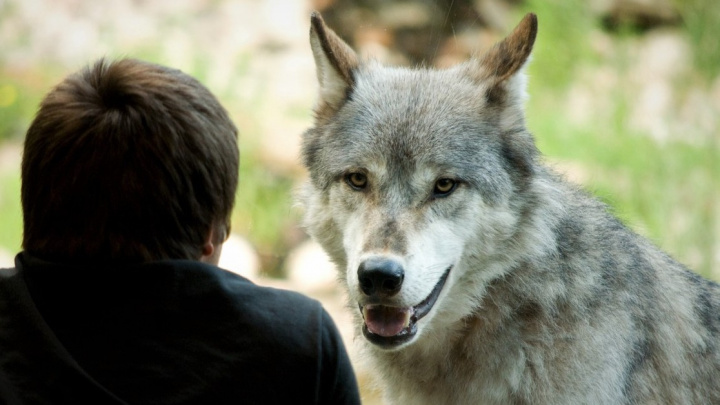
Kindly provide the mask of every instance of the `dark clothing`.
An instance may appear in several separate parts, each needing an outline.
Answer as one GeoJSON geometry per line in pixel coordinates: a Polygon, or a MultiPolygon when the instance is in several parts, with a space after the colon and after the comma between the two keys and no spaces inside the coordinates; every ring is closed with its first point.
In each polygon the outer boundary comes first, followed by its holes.
{"type": "Polygon", "coordinates": [[[359,404],[357,385],[347,354],[333,322],[318,302],[296,293],[257,286],[244,278],[209,265],[192,261],[167,261],[128,266],[68,266],[44,262],[21,252],[16,259],[16,268],[0,270],[0,403],[17,404],[282,404],[359,404]]]}

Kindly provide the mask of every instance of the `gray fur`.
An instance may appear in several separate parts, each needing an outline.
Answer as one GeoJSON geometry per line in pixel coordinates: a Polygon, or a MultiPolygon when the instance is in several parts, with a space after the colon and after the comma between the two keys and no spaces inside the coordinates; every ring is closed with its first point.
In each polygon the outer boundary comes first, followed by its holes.
{"type": "Polygon", "coordinates": [[[335,82],[326,71],[321,89],[315,126],[303,136],[303,157],[311,177],[302,194],[306,210],[305,226],[337,265],[342,283],[346,285],[359,336],[364,322],[357,305],[379,303],[393,307],[413,306],[428,294],[448,266],[452,270],[431,312],[417,322],[418,331],[413,340],[393,347],[379,347],[360,337],[364,350],[387,389],[387,402],[410,404],[472,403],[504,404],[720,404],[720,286],[689,271],[615,219],[601,202],[571,185],[542,165],[523,118],[524,80],[522,70],[535,36],[527,17],[510,37],[487,56],[446,70],[388,68],[371,62],[335,62],[338,53],[328,53],[324,40],[337,44],[338,39],[316,14],[311,35],[317,65],[341,69],[335,82]],[[373,255],[393,258],[406,266],[402,293],[380,301],[362,295],[355,280],[359,262],[373,255]],[[447,197],[434,198],[431,191],[438,178],[459,179],[459,187],[447,197]],[[367,175],[367,189],[352,190],[344,180],[346,173],[359,171],[367,175]],[[499,76],[488,70],[493,58],[514,63],[499,76]]]}

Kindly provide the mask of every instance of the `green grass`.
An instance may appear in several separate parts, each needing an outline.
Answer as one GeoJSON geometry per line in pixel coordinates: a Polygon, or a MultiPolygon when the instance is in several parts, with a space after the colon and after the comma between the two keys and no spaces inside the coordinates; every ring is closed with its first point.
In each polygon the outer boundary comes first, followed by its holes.
{"type": "Polygon", "coordinates": [[[613,115],[614,124],[592,123],[581,128],[569,121],[550,96],[533,98],[528,109],[528,126],[534,134],[540,150],[552,160],[573,162],[582,166],[587,172],[588,182],[585,187],[612,207],[614,213],[633,229],[648,237],[679,260],[706,276],[712,276],[715,235],[713,227],[715,219],[717,181],[720,176],[717,147],[710,142],[698,145],[677,141],[658,143],[646,135],[629,131],[624,125],[626,121],[621,102],[613,115]]]}
{"type": "Polygon", "coordinates": [[[296,225],[299,219],[297,211],[292,209],[292,191],[293,181],[280,173],[274,172],[270,167],[259,160],[259,154],[257,148],[252,141],[241,141],[241,156],[240,181],[232,221],[234,230],[247,236],[258,252],[263,270],[269,276],[282,277],[282,262],[290,249],[295,235],[296,225]]]}
{"type": "Polygon", "coordinates": [[[696,69],[710,79],[717,77],[720,72],[720,41],[717,40],[720,38],[720,3],[716,0],[673,0],[684,22],[684,27],[692,46],[696,69]]]}
{"type": "Polygon", "coordinates": [[[522,4],[518,11],[515,21],[519,21],[522,14],[533,12],[538,16],[538,35],[533,49],[532,64],[532,71],[538,73],[537,80],[542,81],[544,86],[556,89],[564,88],[571,83],[574,77],[574,73],[579,64],[594,57],[589,48],[589,42],[588,38],[591,31],[597,24],[593,19],[587,4],[584,0],[528,0],[522,4]]]}
{"type": "Polygon", "coordinates": [[[0,247],[15,255],[20,249],[22,236],[22,213],[20,201],[20,179],[18,170],[18,174],[4,174],[0,175],[0,247]]]}
{"type": "Polygon", "coordinates": [[[3,72],[1,65],[0,67],[0,141],[8,139],[22,139],[28,127],[41,99],[41,91],[36,87],[26,82],[33,81],[40,78],[31,73],[18,74],[14,72],[3,72]]]}
{"type": "MultiPolygon", "coordinates": [[[[628,71],[633,42],[640,38],[639,33],[630,29],[621,29],[611,35],[612,52],[600,55],[590,46],[593,36],[601,32],[599,21],[593,20],[586,2],[581,0],[528,0],[517,10],[519,14],[534,11],[539,17],[539,33],[529,70],[528,127],[535,136],[539,149],[553,162],[569,162],[582,168],[587,178],[584,187],[608,204],[614,213],[630,227],[653,241],[676,258],[705,276],[719,278],[714,262],[718,205],[718,180],[720,176],[720,150],[713,134],[682,134],[700,141],[692,143],[677,139],[661,143],[644,134],[629,129],[629,111],[637,97],[625,84],[623,75],[628,71]],[[595,95],[604,99],[611,106],[603,111],[592,111],[590,119],[582,125],[568,117],[568,85],[588,79],[578,73],[602,66],[610,68],[619,78],[618,82],[595,95]]],[[[709,0],[691,0],[677,3],[684,20],[686,34],[693,52],[695,70],[704,76],[699,78],[694,72],[672,84],[677,94],[683,95],[683,88],[705,87],[704,83],[718,74],[720,63],[720,43],[716,39],[720,33],[720,27],[710,10],[720,11],[720,3],[709,0]]]]}

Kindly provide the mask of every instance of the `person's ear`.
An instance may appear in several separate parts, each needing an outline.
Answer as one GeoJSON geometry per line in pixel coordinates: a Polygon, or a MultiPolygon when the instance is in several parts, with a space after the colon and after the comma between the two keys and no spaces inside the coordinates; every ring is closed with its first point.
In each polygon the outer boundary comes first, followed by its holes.
{"type": "Polygon", "coordinates": [[[208,233],[202,248],[200,261],[216,265],[218,264],[223,242],[226,240],[226,233],[223,227],[212,225],[208,233]]]}
{"type": "Polygon", "coordinates": [[[201,260],[206,257],[212,256],[215,251],[215,246],[213,242],[214,238],[212,230],[209,234],[209,236],[205,242],[205,243],[202,248],[202,256],[201,260]]]}

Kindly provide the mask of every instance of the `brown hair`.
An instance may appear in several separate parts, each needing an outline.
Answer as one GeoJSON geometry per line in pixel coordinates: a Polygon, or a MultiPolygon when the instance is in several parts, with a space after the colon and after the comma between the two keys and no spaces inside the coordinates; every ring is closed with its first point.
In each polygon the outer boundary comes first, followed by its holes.
{"type": "Polygon", "coordinates": [[[238,181],[237,130],[218,101],[201,83],[180,71],[132,59],[109,62],[102,59],[93,65],[69,76],[47,95],[27,133],[22,164],[22,202],[24,218],[23,248],[29,253],[48,260],[65,261],[142,261],[165,259],[198,259],[211,228],[219,224],[226,228],[214,229],[221,239],[229,229],[229,221],[238,181]]]}

